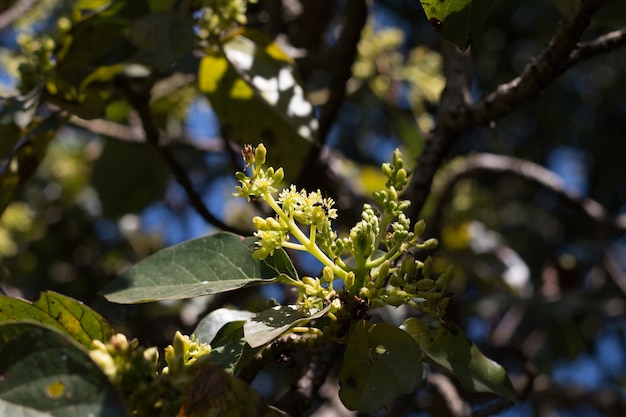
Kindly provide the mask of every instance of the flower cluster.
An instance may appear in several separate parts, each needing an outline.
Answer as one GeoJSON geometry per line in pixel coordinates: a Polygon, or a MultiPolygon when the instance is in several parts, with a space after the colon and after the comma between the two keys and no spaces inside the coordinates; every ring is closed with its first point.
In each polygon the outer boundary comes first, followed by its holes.
{"type": "Polygon", "coordinates": [[[431,279],[432,260],[428,259],[424,262],[415,259],[409,252],[413,249],[433,250],[437,245],[436,239],[420,240],[426,225],[421,220],[412,227],[405,213],[411,203],[407,200],[400,200],[400,193],[407,184],[409,175],[406,169],[400,151],[395,150],[392,162],[383,164],[382,171],[387,179],[384,189],[372,194],[379,209],[369,204],[364,205],[360,221],[353,226],[346,237],[338,237],[332,226],[332,221],[338,216],[332,199],[323,197],[320,191],[310,192],[298,190],[292,185],[279,191],[279,183],[285,177],[282,169],[264,168],[266,150],[262,143],[256,148],[248,145],[241,151],[250,174],[239,172],[235,175],[241,184],[236,189],[235,196],[264,200],[276,214],[268,218],[256,217],[252,220],[259,240],[253,256],[258,259],[264,259],[280,248],[284,248],[309,252],[323,264],[321,277],[307,277],[291,282],[299,291],[298,303],[307,309],[319,309],[328,305],[331,318],[343,307],[332,284],[338,279],[342,281],[344,289],[352,296],[364,300],[373,307],[407,304],[435,316],[442,315],[448,302],[445,288],[452,275],[451,268],[436,279],[431,279]]]}

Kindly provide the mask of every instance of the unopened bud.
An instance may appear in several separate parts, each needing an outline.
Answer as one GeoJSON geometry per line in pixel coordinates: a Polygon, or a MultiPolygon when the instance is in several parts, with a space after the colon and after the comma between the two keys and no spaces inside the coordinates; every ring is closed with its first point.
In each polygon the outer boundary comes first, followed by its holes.
{"type": "Polygon", "coordinates": [[[420,220],[414,224],[414,233],[416,237],[421,235],[424,231],[426,226],[424,220],[420,220]]]}
{"type": "Polygon", "coordinates": [[[435,249],[438,245],[438,240],[435,238],[431,238],[427,240],[422,244],[424,250],[431,250],[435,249]]]}
{"type": "Polygon", "coordinates": [[[435,284],[434,280],[428,278],[424,278],[416,282],[416,288],[421,291],[429,291],[434,288],[435,284]]]}
{"type": "Polygon", "coordinates": [[[334,279],[334,273],[331,267],[329,266],[324,266],[323,270],[322,271],[322,275],[325,282],[332,282],[334,279]]]}
{"type": "Polygon", "coordinates": [[[262,143],[260,144],[259,144],[255,150],[255,162],[259,165],[265,164],[267,151],[264,145],[262,143]]]}
{"type": "Polygon", "coordinates": [[[347,275],[344,281],[347,288],[351,288],[355,283],[355,279],[356,279],[354,272],[350,271],[347,275]]]}

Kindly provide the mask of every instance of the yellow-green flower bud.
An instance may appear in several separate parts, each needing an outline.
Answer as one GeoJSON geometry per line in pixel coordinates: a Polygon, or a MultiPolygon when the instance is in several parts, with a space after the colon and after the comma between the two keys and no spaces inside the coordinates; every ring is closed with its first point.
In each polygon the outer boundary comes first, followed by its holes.
{"type": "Polygon", "coordinates": [[[325,282],[332,282],[334,279],[334,273],[331,267],[329,266],[324,266],[323,270],[322,271],[322,275],[325,282]]]}
{"type": "Polygon", "coordinates": [[[275,218],[270,217],[266,219],[265,222],[266,227],[267,227],[272,230],[278,230],[282,229],[281,225],[280,224],[275,218]]]}
{"type": "Polygon", "coordinates": [[[274,173],[273,178],[274,182],[276,183],[280,183],[284,178],[284,171],[282,167],[281,167],[274,173]]]}
{"type": "Polygon", "coordinates": [[[395,274],[394,274],[390,277],[389,282],[389,284],[394,287],[399,287],[404,285],[406,283],[405,282],[399,275],[395,274]]]}
{"type": "Polygon", "coordinates": [[[400,187],[401,188],[406,184],[407,176],[408,176],[407,171],[403,168],[401,168],[397,171],[396,176],[396,186],[400,187]]]}
{"type": "Polygon", "coordinates": [[[413,231],[416,237],[420,236],[424,231],[426,226],[424,220],[419,220],[419,221],[415,223],[413,231]]]}
{"type": "Polygon", "coordinates": [[[416,282],[416,288],[421,291],[429,291],[434,288],[435,284],[434,280],[428,278],[424,278],[416,282]]]}
{"type": "Polygon", "coordinates": [[[261,230],[265,229],[266,221],[265,219],[259,216],[256,216],[252,219],[253,225],[257,230],[261,230]]]}
{"type": "Polygon", "coordinates": [[[382,173],[387,177],[391,177],[393,172],[392,165],[389,163],[383,163],[381,169],[382,169],[382,173]]]}
{"type": "Polygon", "coordinates": [[[427,257],[427,258],[424,262],[422,269],[422,274],[424,278],[429,278],[431,273],[432,267],[432,259],[431,257],[427,257]]]}
{"type": "Polygon", "coordinates": [[[344,281],[347,288],[351,288],[355,283],[355,277],[356,279],[354,272],[350,271],[347,275],[344,281]]]}
{"type": "Polygon", "coordinates": [[[261,143],[256,147],[255,152],[255,161],[258,165],[262,165],[265,163],[266,159],[267,151],[264,145],[261,143]]]}
{"type": "Polygon", "coordinates": [[[431,238],[427,240],[422,244],[424,250],[431,250],[435,249],[438,245],[438,240],[435,238],[431,238]]]}

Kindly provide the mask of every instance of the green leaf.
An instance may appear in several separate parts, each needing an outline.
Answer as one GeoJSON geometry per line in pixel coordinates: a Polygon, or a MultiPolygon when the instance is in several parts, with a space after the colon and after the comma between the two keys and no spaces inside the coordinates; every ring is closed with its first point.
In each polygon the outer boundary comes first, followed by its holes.
{"type": "Polygon", "coordinates": [[[193,20],[184,6],[178,10],[153,12],[133,22],[129,32],[129,39],[139,50],[131,59],[131,61],[142,63],[164,70],[168,70],[176,60],[191,52],[194,44],[193,20]]]}
{"type": "Polygon", "coordinates": [[[467,49],[472,41],[481,31],[493,2],[493,0],[437,0],[423,1],[421,3],[431,24],[438,32],[443,39],[457,46],[463,50],[467,49]]]}
{"type": "Polygon", "coordinates": [[[109,138],[107,138],[101,155],[95,163],[92,179],[95,188],[100,198],[104,215],[110,218],[116,219],[128,213],[134,213],[140,211],[164,193],[169,172],[155,151],[145,144],[131,143],[109,138]]]}
{"type": "Polygon", "coordinates": [[[250,416],[269,417],[288,417],[285,413],[267,405],[261,396],[250,385],[238,378],[226,372],[218,366],[204,366],[197,374],[188,391],[185,395],[179,415],[193,417],[215,416],[226,417],[246,417],[250,416]]]}
{"type": "Polygon", "coordinates": [[[397,395],[412,392],[423,379],[423,366],[421,360],[421,353],[418,347],[408,334],[394,326],[383,323],[375,324],[362,320],[357,322],[348,342],[339,376],[340,389],[339,396],[345,406],[350,409],[368,413],[373,413],[392,402],[397,395]]]}
{"type": "Polygon", "coordinates": [[[277,306],[259,313],[247,321],[243,327],[246,342],[253,348],[267,345],[293,328],[298,326],[302,326],[315,319],[320,318],[327,312],[330,306],[312,314],[296,305],[286,305],[284,306],[277,306]]]}
{"type": "Polygon", "coordinates": [[[0,157],[0,212],[1,214],[17,193],[19,189],[34,173],[46,155],[48,146],[57,131],[65,122],[66,118],[55,113],[42,120],[33,120],[27,128],[19,129],[16,124],[12,123],[0,127],[0,131],[2,146],[0,157]]]}
{"type": "Polygon", "coordinates": [[[297,176],[303,161],[310,149],[311,145],[317,141],[317,122],[313,114],[313,108],[306,98],[302,87],[297,77],[294,63],[271,39],[251,29],[226,39],[220,51],[208,50],[201,61],[198,76],[199,88],[208,98],[212,107],[220,120],[221,128],[231,138],[243,145],[250,142],[251,138],[263,143],[272,151],[268,153],[268,165],[283,166],[288,175],[297,176]]]}
{"type": "Polygon", "coordinates": [[[65,333],[87,348],[91,348],[93,339],[104,341],[109,340],[114,333],[113,328],[97,313],[81,302],[54,292],[43,292],[35,303],[0,295],[0,323],[7,322],[27,321],[39,323],[50,326],[65,333]]]}
{"type": "MultiPolygon", "coordinates": [[[[257,353],[265,347],[263,346],[252,348],[246,342],[243,328],[245,320],[232,321],[223,325],[217,334],[211,341],[211,361],[221,366],[227,372],[236,375],[249,363],[253,360],[257,353]]],[[[204,341],[202,336],[194,332],[199,340],[204,341]]]]}
{"type": "Polygon", "coordinates": [[[43,415],[58,417],[82,417],[90,415],[96,416],[121,417],[127,414],[114,388],[96,364],[92,362],[88,354],[65,336],[50,328],[31,323],[5,323],[0,325],[0,404],[0,415],[39,417],[43,415]]]}
{"type": "Polygon", "coordinates": [[[436,363],[452,372],[459,380],[465,389],[476,392],[491,392],[509,399],[513,402],[517,401],[517,396],[504,368],[484,355],[473,343],[458,325],[446,325],[434,320],[428,323],[414,318],[408,318],[401,327],[414,339],[425,354],[436,363]]]}
{"type": "Polygon", "coordinates": [[[275,282],[275,278],[283,274],[294,276],[295,270],[288,257],[282,250],[275,251],[274,255],[263,261],[254,259],[252,255],[255,249],[256,238],[246,238],[230,233],[222,232],[207,237],[191,240],[158,252],[134,266],[104,289],[103,293],[108,300],[117,303],[138,303],[154,301],[183,299],[228,291],[248,286],[275,282]]]}

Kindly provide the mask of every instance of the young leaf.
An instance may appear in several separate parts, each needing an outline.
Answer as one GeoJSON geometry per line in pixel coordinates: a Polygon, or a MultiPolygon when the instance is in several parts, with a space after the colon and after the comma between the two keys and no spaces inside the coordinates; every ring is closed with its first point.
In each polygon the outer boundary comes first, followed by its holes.
{"type": "Polygon", "coordinates": [[[193,333],[197,337],[199,341],[212,344],[218,333],[228,323],[233,322],[244,321],[254,316],[256,314],[249,311],[224,308],[220,308],[211,312],[200,321],[193,333]]]}
{"type": "Polygon", "coordinates": [[[192,240],[162,250],[140,262],[115,280],[103,290],[104,296],[110,301],[117,303],[138,303],[162,300],[183,299],[228,291],[248,286],[274,282],[276,277],[283,274],[295,277],[295,270],[286,254],[281,250],[274,251],[274,255],[263,261],[253,259],[252,254],[255,249],[255,238],[246,238],[230,233],[222,232],[210,236],[192,240]]]}
{"type": "Polygon", "coordinates": [[[109,340],[114,333],[113,329],[98,313],[86,306],[81,302],[54,292],[43,292],[37,301],[33,303],[23,300],[0,295],[0,323],[26,320],[50,326],[67,334],[87,348],[91,348],[93,340],[109,340]]]}
{"type": "Polygon", "coordinates": [[[199,89],[206,95],[219,118],[222,129],[227,132],[231,138],[243,145],[250,142],[251,138],[256,138],[272,149],[268,161],[269,165],[282,166],[288,175],[297,176],[303,161],[313,143],[317,142],[317,121],[313,114],[313,107],[307,99],[304,90],[297,77],[293,60],[281,50],[279,46],[264,34],[253,30],[245,30],[225,40],[220,51],[208,50],[201,61],[198,74],[199,89]]]}
{"type": "Polygon", "coordinates": [[[58,417],[109,416],[127,416],[126,412],[114,388],[100,369],[90,358],[86,352],[63,335],[50,328],[32,323],[2,323],[0,327],[0,402],[0,415],[39,417],[43,415],[58,417]]]}
{"type": "Polygon", "coordinates": [[[486,19],[494,0],[432,0],[426,1],[422,0],[421,3],[431,24],[444,40],[457,46],[463,50],[467,49],[472,41],[480,32],[486,19]]]}
{"type": "Polygon", "coordinates": [[[313,320],[321,317],[328,311],[329,307],[310,315],[307,311],[295,305],[288,305],[284,306],[277,306],[259,313],[247,321],[244,325],[244,333],[246,342],[253,348],[266,345],[270,343],[293,328],[298,326],[302,326],[313,320]]]}
{"type": "Polygon", "coordinates": [[[387,405],[398,395],[411,392],[422,381],[423,369],[419,348],[407,333],[395,327],[384,323],[374,324],[362,320],[357,323],[348,343],[339,377],[340,388],[339,395],[344,405],[350,409],[368,413],[373,413],[387,405]]]}
{"type": "Polygon", "coordinates": [[[457,377],[465,389],[476,392],[491,392],[509,399],[513,402],[517,401],[517,396],[503,367],[485,356],[471,341],[461,328],[455,325],[444,325],[436,320],[429,323],[413,318],[408,318],[401,327],[414,339],[425,354],[437,364],[447,369],[457,377]]]}

